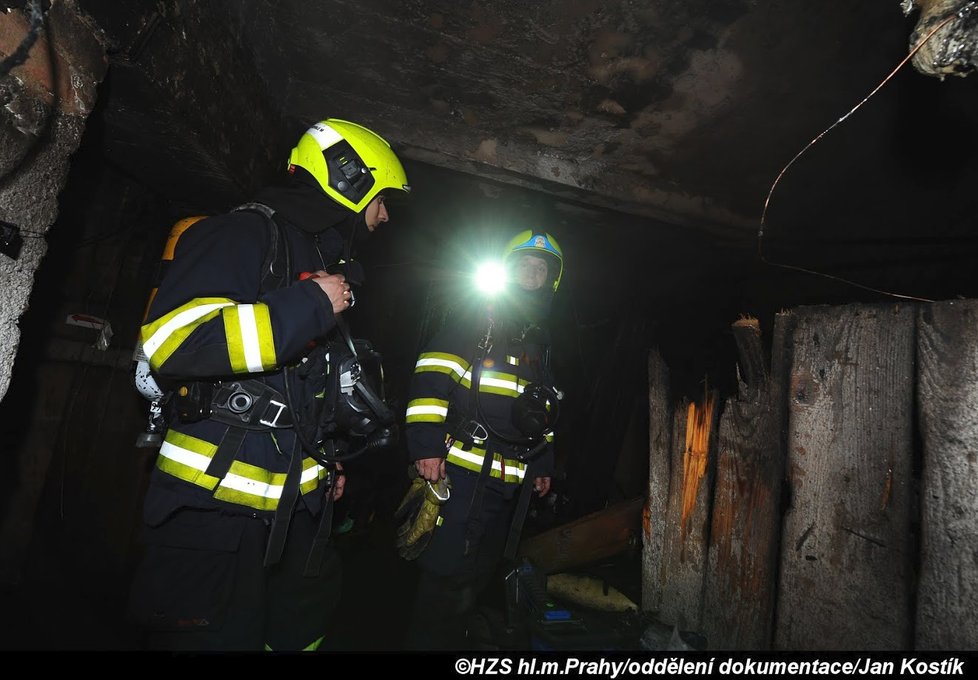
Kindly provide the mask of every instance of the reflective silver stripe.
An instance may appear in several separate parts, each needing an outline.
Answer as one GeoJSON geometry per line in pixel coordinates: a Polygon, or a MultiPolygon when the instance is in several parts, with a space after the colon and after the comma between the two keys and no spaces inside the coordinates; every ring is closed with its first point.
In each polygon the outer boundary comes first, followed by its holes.
{"type": "Polygon", "coordinates": [[[231,302],[201,305],[184,311],[176,315],[160,327],[143,345],[143,350],[150,359],[154,354],[173,332],[191,323],[217,309],[233,305],[231,302]]]}
{"type": "MultiPolygon", "coordinates": [[[[449,452],[449,456],[453,456],[475,464],[480,466],[483,465],[484,456],[473,452],[460,449],[458,444],[454,444],[449,452]]],[[[521,480],[525,477],[525,468],[518,465],[513,466],[507,465],[507,474],[513,474],[521,480]]],[[[502,474],[502,467],[499,460],[492,460],[492,469],[502,474]]]]}
{"type": "Polygon", "coordinates": [[[245,360],[249,372],[261,372],[265,369],[262,362],[261,350],[257,325],[253,304],[242,304],[237,306],[239,322],[245,360]]]}
{"type": "Polygon", "coordinates": [[[343,140],[342,136],[332,128],[317,123],[307,130],[307,134],[314,138],[320,146],[320,150],[325,150],[334,144],[343,140]]]}
{"type": "Polygon", "coordinates": [[[229,472],[220,483],[219,486],[254,495],[272,499],[279,499],[282,493],[283,485],[265,483],[254,480],[229,472]]]}
{"type": "MultiPolygon", "coordinates": [[[[284,485],[267,483],[255,480],[230,472],[220,482],[219,486],[249,494],[272,499],[280,499],[284,485]]],[[[317,464],[303,471],[300,477],[300,485],[318,478],[322,466],[317,464]]]]}
{"type": "Polygon", "coordinates": [[[300,485],[319,478],[320,472],[324,470],[323,466],[317,464],[305,470],[304,469],[300,477],[300,485]]]}
{"type": "Polygon", "coordinates": [[[480,379],[480,386],[488,386],[515,391],[520,394],[524,391],[524,387],[515,381],[504,380],[502,379],[483,376],[480,379]]]}
{"type": "Polygon", "coordinates": [[[428,366],[439,366],[448,368],[458,375],[464,380],[467,379],[471,381],[471,372],[464,369],[461,365],[456,362],[448,360],[435,358],[424,358],[417,361],[416,368],[428,366]]]}
{"type": "Polygon", "coordinates": [[[211,458],[196,452],[178,446],[168,441],[164,441],[160,450],[160,455],[164,457],[194,469],[205,472],[211,461],[211,458]]]}
{"type": "Polygon", "coordinates": [[[419,415],[438,415],[447,418],[448,410],[447,406],[445,407],[434,405],[420,405],[418,406],[412,406],[407,408],[406,415],[408,417],[419,415]]]}
{"type": "MultiPolygon", "coordinates": [[[[219,486],[263,497],[276,499],[280,498],[283,486],[251,479],[229,471],[219,486]]],[[[212,459],[207,456],[176,445],[165,440],[160,450],[160,455],[198,471],[205,472],[212,459]]],[[[323,467],[317,464],[302,471],[300,478],[300,485],[318,478],[323,467]]],[[[267,474],[283,475],[286,473],[272,473],[261,469],[267,474]]]]}

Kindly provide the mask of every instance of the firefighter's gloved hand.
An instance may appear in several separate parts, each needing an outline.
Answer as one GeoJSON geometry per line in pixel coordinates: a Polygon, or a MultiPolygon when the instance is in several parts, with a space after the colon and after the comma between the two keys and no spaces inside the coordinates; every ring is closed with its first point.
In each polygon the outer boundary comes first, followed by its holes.
{"type": "Polygon", "coordinates": [[[441,507],[450,497],[451,483],[447,476],[433,484],[420,477],[415,478],[395,514],[395,521],[399,523],[396,544],[399,553],[404,559],[411,560],[416,559],[426,548],[438,523],[441,507]]]}

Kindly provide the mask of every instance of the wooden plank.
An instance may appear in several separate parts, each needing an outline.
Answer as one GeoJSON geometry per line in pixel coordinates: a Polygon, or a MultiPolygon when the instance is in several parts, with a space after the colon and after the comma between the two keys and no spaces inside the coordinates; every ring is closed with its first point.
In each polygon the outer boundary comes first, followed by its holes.
{"type": "Polygon", "coordinates": [[[738,370],[740,401],[747,401],[753,400],[759,397],[758,392],[769,387],[769,373],[768,362],[763,347],[759,321],[754,318],[743,318],[731,325],[738,352],[738,370]]]}
{"type": "Polygon", "coordinates": [[[777,648],[803,650],[856,650],[907,649],[910,643],[912,548],[910,537],[911,506],[914,307],[890,304],[800,308],[794,311],[796,327],[788,341],[792,351],[788,408],[787,473],[792,502],[784,518],[775,641],[777,648]]]}
{"type": "Polygon", "coordinates": [[[664,545],[664,532],[668,505],[674,414],[670,397],[668,368],[656,349],[649,351],[648,364],[649,394],[649,451],[648,496],[643,514],[642,597],[642,610],[657,612],[661,606],[663,586],[662,577],[662,565],[664,545]]]}
{"type": "MultiPolygon", "coordinates": [[[[758,324],[740,321],[733,325],[739,353],[740,396],[727,401],[720,422],[716,480],[711,526],[702,628],[710,649],[768,649],[771,644],[781,522],[780,508],[783,456],[781,436],[783,412],[779,393],[769,376],[758,324]]],[[[784,322],[776,326],[775,345],[783,343],[784,322]]]]}
{"type": "Polygon", "coordinates": [[[978,648],[978,514],[978,330],[978,300],[939,303],[920,307],[918,315],[918,396],[923,454],[921,553],[915,637],[915,648],[945,650],[978,648]]]}
{"type": "Polygon", "coordinates": [[[709,512],[715,456],[715,445],[718,410],[715,391],[709,391],[704,401],[696,404],[685,402],[676,410],[671,469],[670,490],[664,536],[663,567],[662,571],[663,595],[658,617],[661,622],[687,630],[697,631],[700,627],[708,544],[709,512]],[[699,441],[693,446],[693,439],[697,439],[695,423],[701,416],[696,413],[707,416],[708,437],[701,448],[699,441]]]}
{"type": "Polygon", "coordinates": [[[617,555],[637,545],[639,538],[643,501],[641,497],[619,503],[566,524],[547,531],[525,540],[520,545],[519,556],[528,557],[539,571],[549,574],[556,573],[593,563],[605,558],[617,555]]]}

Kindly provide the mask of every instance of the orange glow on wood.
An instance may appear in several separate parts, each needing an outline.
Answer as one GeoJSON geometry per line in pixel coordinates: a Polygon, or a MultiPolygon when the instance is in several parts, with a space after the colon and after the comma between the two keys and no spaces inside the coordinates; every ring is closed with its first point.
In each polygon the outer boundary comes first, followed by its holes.
{"type": "Polygon", "coordinates": [[[687,521],[695,505],[700,481],[707,470],[709,446],[715,401],[715,394],[708,393],[703,404],[699,407],[693,402],[688,407],[683,466],[681,533],[685,537],[687,521]]]}

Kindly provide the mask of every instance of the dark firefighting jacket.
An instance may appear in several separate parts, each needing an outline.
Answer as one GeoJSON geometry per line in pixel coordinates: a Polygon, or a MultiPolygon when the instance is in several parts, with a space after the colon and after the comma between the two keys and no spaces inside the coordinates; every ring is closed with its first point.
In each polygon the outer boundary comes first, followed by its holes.
{"type": "MultiPolygon", "coordinates": [[[[419,356],[410,385],[405,432],[410,461],[443,456],[448,463],[476,472],[482,471],[487,452],[493,457],[490,478],[495,484],[518,485],[524,480],[528,465],[517,457],[530,447],[522,444],[525,439],[513,424],[511,413],[513,402],[530,382],[552,383],[539,346],[526,345],[518,341],[519,327],[504,322],[495,327],[491,348],[482,361],[478,414],[473,412],[471,395],[472,363],[481,355],[478,346],[487,329],[488,318],[484,312],[462,323],[457,316],[448,321],[453,325],[439,332],[419,356]],[[484,429],[469,424],[470,419],[491,427],[484,429]],[[459,435],[460,429],[476,435],[473,439],[459,435]],[[490,434],[494,429],[502,438],[490,434]]],[[[546,443],[535,464],[535,476],[551,476],[553,468],[553,432],[545,434],[546,443]]]]}
{"type": "MultiPolygon", "coordinates": [[[[141,338],[152,369],[163,379],[233,380],[255,378],[284,394],[283,366],[299,363],[315,339],[327,337],[336,327],[330,299],[313,280],[297,281],[298,272],[321,270],[339,260],[344,240],[330,225],[346,218],[339,208],[309,186],[295,186],[265,190],[256,200],[272,208],[282,236],[275,247],[267,216],[247,209],[204,219],[191,226],[180,238],[172,262],[151,305],[141,338]],[[286,280],[284,252],[291,252],[291,280],[286,280]],[[269,248],[277,248],[276,257],[269,257],[269,248]]],[[[171,414],[147,497],[146,520],[155,525],[181,507],[215,508],[258,516],[274,513],[282,494],[296,439],[294,429],[247,430],[227,473],[218,479],[205,473],[229,427],[211,418],[186,424],[171,414]]],[[[323,496],[316,492],[327,473],[315,460],[301,453],[300,495],[308,509],[318,512],[323,496]]],[[[293,395],[300,402],[322,396],[325,377],[311,375],[293,395]]]]}

